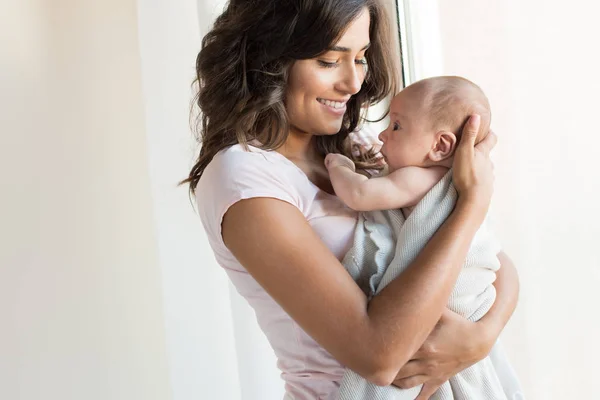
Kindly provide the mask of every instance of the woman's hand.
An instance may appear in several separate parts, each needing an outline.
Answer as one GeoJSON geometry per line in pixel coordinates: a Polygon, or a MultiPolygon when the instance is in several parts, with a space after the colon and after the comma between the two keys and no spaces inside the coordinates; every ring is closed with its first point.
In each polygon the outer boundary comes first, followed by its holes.
{"type": "Polygon", "coordinates": [[[497,140],[496,136],[491,131],[479,144],[475,144],[480,124],[480,115],[472,115],[463,129],[462,138],[457,147],[453,164],[453,182],[461,198],[473,201],[480,206],[483,211],[486,212],[492,195],[494,178],[493,169],[493,165],[488,155],[495,145],[497,140]]]}
{"type": "Polygon", "coordinates": [[[469,321],[461,316],[447,309],[442,315],[441,319],[421,347],[414,355],[412,359],[401,368],[393,384],[398,387],[405,389],[424,384],[416,400],[426,400],[448,379],[486,357],[491,350],[495,340],[491,333],[487,332],[484,325],[469,321]]]}

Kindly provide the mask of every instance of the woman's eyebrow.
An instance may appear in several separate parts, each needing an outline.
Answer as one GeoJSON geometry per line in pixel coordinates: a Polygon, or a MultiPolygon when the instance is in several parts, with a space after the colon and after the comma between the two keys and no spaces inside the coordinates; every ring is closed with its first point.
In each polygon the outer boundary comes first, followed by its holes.
{"type": "MultiPolygon", "coordinates": [[[[351,52],[351,49],[347,47],[339,46],[334,46],[330,48],[329,47],[328,51],[343,52],[351,52]]],[[[360,51],[364,51],[368,49],[370,47],[371,43],[369,43],[363,47],[360,51]]]]}

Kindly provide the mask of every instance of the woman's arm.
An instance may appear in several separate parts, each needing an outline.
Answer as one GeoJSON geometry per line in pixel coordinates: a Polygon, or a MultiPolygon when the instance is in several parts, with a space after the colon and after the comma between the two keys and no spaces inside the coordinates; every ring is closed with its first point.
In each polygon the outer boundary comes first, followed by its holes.
{"type": "Polygon", "coordinates": [[[401,366],[416,352],[439,319],[456,280],[474,234],[483,219],[471,210],[477,207],[467,203],[459,203],[454,212],[408,269],[370,302],[368,309],[366,297],[344,268],[314,232],[300,211],[288,203],[268,198],[256,198],[241,201],[233,205],[226,214],[222,225],[223,241],[238,260],[259,283],[301,327],[340,362],[376,384],[387,385],[392,382],[401,366]]]}
{"type": "Polygon", "coordinates": [[[488,353],[500,334],[508,322],[514,311],[518,302],[520,285],[517,271],[514,264],[505,252],[501,251],[498,255],[501,267],[496,273],[496,280],[494,283],[496,290],[496,299],[493,305],[483,318],[478,321],[478,325],[482,325],[483,329],[487,331],[487,336],[489,340],[488,346],[484,347],[484,358],[488,353]]]}
{"type": "Polygon", "coordinates": [[[301,327],[340,362],[376,384],[387,385],[392,382],[401,366],[405,364],[427,337],[440,317],[465,259],[471,241],[485,216],[491,195],[492,166],[487,155],[494,143],[495,138],[488,140],[477,149],[473,148],[478,126],[476,119],[467,125],[463,138],[463,149],[457,149],[455,180],[460,196],[454,211],[407,270],[389,285],[367,305],[366,297],[340,263],[318,237],[298,209],[285,202],[268,198],[256,198],[240,201],[229,208],[222,223],[222,234],[225,244],[239,261],[257,281],[301,327]]]}
{"type": "Polygon", "coordinates": [[[515,266],[505,253],[501,251],[498,255],[501,265],[497,273],[497,278],[494,284],[497,293],[495,302],[486,315],[477,322],[471,322],[449,310],[445,311],[437,326],[418,351],[406,365],[401,368],[394,383],[397,387],[408,388],[424,384],[418,400],[426,399],[437,390],[440,385],[451,377],[486,357],[489,353],[515,309],[517,304],[519,289],[519,280],[515,266]]]}

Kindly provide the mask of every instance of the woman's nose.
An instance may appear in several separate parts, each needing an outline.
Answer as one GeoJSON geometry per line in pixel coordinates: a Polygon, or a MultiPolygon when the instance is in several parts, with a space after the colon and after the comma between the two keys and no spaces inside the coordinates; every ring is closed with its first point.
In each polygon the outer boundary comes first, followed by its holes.
{"type": "Polygon", "coordinates": [[[361,88],[364,79],[364,75],[358,69],[364,67],[355,65],[357,64],[353,64],[344,69],[343,84],[342,82],[343,90],[345,92],[353,95],[359,92],[361,88]]]}

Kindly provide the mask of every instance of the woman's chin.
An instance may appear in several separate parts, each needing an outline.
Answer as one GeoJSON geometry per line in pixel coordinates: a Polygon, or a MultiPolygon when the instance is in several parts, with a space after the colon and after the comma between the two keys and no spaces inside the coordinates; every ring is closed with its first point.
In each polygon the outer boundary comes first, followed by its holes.
{"type": "Polygon", "coordinates": [[[340,132],[342,125],[341,123],[337,124],[332,124],[327,126],[323,126],[320,130],[319,128],[317,135],[324,136],[329,136],[334,135],[340,132]]]}

